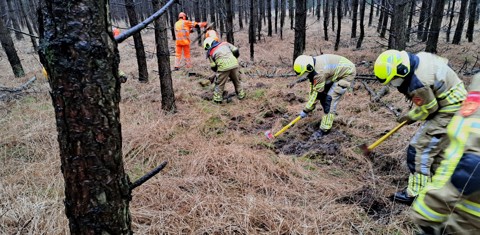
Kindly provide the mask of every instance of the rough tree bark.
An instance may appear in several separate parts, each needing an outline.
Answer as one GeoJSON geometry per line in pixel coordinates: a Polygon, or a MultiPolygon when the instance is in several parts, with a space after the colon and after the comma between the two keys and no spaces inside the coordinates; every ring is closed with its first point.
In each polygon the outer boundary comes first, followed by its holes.
{"type": "Polygon", "coordinates": [[[468,1],[466,0],[462,0],[458,19],[457,24],[457,25],[452,42],[452,44],[460,44],[461,38],[463,31],[466,14],[466,10],[468,1]]]}
{"type": "Polygon", "coordinates": [[[339,48],[341,33],[341,29],[342,11],[342,6],[341,2],[338,2],[337,5],[337,19],[338,23],[337,30],[336,38],[334,47],[334,51],[337,51],[339,48]]]}
{"type": "Polygon", "coordinates": [[[325,0],[324,11],[323,29],[324,33],[324,37],[325,41],[328,41],[329,39],[328,34],[328,30],[330,11],[330,0],[325,0]]]}
{"type": "Polygon", "coordinates": [[[295,3],[295,25],[294,42],[293,61],[304,52],[305,48],[306,32],[306,21],[307,13],[306,4],[306,0],[296,0],[295,3]]]}
{"type": "Polygon", "coordinates": [[[49,75],[52,101],[55,112],[61,161],[61,167],[65,183],[65,212],[68,219],[71,234],[132,234],[129,204],[131,197],[128,177],[124,169],[122,154],[122,139],[119,104],[120,100],[120,84],[118,72],[119,58],[117,47],[110,29],[111,25],[108,1],[89,0],[67,1],[44,0],[39,18],[40,28],[40,47],[39,56],[49,75]]]}
{"type": "Polygon", "coordinates": [[[269,0],[266,1],[267,7],[266,5],[267,17],[266,15],[268,24],[267,27],[267,36],[272,37],[272,17],[271,10],[272,12],[271,5],[271,1],[269,0]]]}
{"type": "Polygon", "coordinates": [[[357,24],[358,8],[359,0],[352,0],[352,25],[351,38],[356,38],[357,24]]]}
{"type": "Polygon", "coordinates": [[[227,34],[226,32],[227,42],[234,44],[234,32],[233,25],[234,27],[233,20],[233,16],[234,12],[233,11],[232,0],[225,0],[226,16],[226,28],[227,34]]]}
{"type": "Polygon", "coordinates": [[[470,0],[469,11],[469,18],[467,26],[466,36],[468,40],[468,42],[472,42],[473,40],[474,29],[476,10],[477,10],[478,0],[470,0]]]}
{"type": "Polygon", "coordinates": [[[389,45],[388,47],[392,49],[403,50],[406,48],[407,36],[408,31],[407,30],[407,23],[408,15],[410,8],[411,0],[398,0],[393,3],[393,12],[389,37],[389,45]]]}
{"type": "Polygon", "coordinates": [[[427,40],[426,47],[425,51],[427,52],[436,53],[437,51],[438,37],[439,39],[441,25],[443,17],[444,6],[445,4],[445,0],[435,0],[434,3],[434,7],[432,13],[432,23],[431,23],[429,35],[427,40]]]}
{"type": "Polygon", "coordinates": [[[446,42],[450,42],[450,37],[451,31],[454,15],[455,6],[456,0],[452,0],[452,2],[450,8],[449,14],[450,17],[449,22],[446,33],[446,42]]]}
{"type": "Polygon", "coordinates": [[[283,31],[285,23],[286,13],[286,1],[288,0],[280,0],[281,15],[280,18],[280,39],[283,40],[283,31]]]}
{"type": "Polygon", "coordinates": [[[25,75],[25,73],[22,65],[15,48],[11,35],[8,30],[5,26],[4,22],[0,17],[0,42],[6,54],[14,75],[16,77],[21,77],[25,75]]]}
{"type": "MultiPolygon", "coordinates": [[[[137,33],[133,35],[133,36],[136,54],[138,70],[139,81],[142,82],[148,82],[148,71],[145,52],[142,37],[140,32],[137,33]]],[[[137,25],[138,23],[137,15],[135,9],[134,1],[132,0],[125,0],[125,5],[129,21],[131,26],[137,25]]]]}
{"type": "Polygon", "coordinates": [[[360,33],[356,46],[357,49],[362,47],[361,46],[364,38],[365,31],[364,28],[365,28],[364,21],[365,16],[366,0],[360,0],[360,33]]]}
{"type": "MultiPolygon", "coordinates": [[[[169,113],[173,113],[176,112],[175,98],[174,93],[171,74],[170,63],[170,54],[168,48],[168,40],[166,22],[168,22],[165,14],[154,21],[155,35],[155,42],[156,46],[159,76],[162,100],[161,103],[161,109],[169,113]]],[[[164,5],[166,0],[161,0],[161,4],[158,0],[152,0],[152,6],[155,12],[159,10],[161,5],[164,5]]]]}
{"type": "Polygon", "coordinates": [[[256,37],[255,36],[256,30],[256,26],[258,15],[258,4],[257,0],[250,0],[250,15],[249,30],[249,34],[250,54],[250,60],[253,61],[254,61],[254,46],[256,37]]]}

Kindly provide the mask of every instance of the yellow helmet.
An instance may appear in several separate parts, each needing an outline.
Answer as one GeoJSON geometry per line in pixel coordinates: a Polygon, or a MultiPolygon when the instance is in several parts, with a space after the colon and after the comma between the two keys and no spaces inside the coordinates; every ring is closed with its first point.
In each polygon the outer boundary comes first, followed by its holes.
{"type": "Polygon", "coordinates": [[[211,47],[213,43],[214,41],[215,43],[215,39],[213,37],[209,37],[205,39],[203,45],[203,46],[205,50],[209,50],[211,47]]]}
{"type": "Polygon", "coordinates": [[[295,72],[296,73],[298,77],[302,77],[306,72],[310,73],[311,72],[314,70],[314,66],[313,57],[311,56],[304,55],[300,55],[295,59],[293,67],[295,72]]]}
{"type": "Polygon", "coordinates": [[[374,73],[378,80],[379,79],[381,83],[385,85],[389,83],[395,76],[401,77],[405,77],[409,72],[410,68],[409,58],[408,57],[408,53],[404,51],[392,50],[387,50],[379,55],[375,62],[374,67],[374,73]]]}

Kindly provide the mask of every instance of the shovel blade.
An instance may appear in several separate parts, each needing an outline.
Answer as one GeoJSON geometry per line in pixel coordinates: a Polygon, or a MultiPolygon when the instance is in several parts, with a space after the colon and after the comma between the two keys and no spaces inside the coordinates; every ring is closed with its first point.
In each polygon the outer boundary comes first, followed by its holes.
{"type": "Polygon", "coordinates": [[[369,156],[371,152],[371,151],[366,144],[361,144],[363,145],[359,146],[362,151],[364,156],[369,156]]]}
{"type": "Polygon", "coordinates": [[[264,133],[267,139],[272,140],[270,139],[274,139],[274,135],[272,134],[270,130],[268,131],[267,131],[264,133]]]}

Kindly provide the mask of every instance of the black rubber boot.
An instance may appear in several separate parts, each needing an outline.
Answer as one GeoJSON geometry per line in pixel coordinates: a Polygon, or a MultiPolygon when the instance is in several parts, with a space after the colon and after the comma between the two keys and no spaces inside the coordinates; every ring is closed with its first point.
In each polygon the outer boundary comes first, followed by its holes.
{"type": "Polygon", "coordinates": [[[398,202],[407,205],[411,205],[415,199],[417,197],[412,196],[409,196],[407,192],[407,190],[406,188],[402,190],[395,193],[389,197],[392,201],[398,202]]]}

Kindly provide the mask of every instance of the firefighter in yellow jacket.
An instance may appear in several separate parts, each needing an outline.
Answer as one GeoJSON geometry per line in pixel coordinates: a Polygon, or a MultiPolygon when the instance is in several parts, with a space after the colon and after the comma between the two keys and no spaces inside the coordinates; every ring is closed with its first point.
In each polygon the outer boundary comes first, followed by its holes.
{"type": "Polygon", "coordinates": [[[178,20],[175,24],[176,48],[175,56],[176,55],[174,70],[178,70],[180,66],[181,61],[182,53],[183,52],[185,59],[186,67],[189,68],[191,67],[190,50],[190,34],[191,30],[195,27],[206,27],[208,22],[201,22],[189,21],[186,14],[183,12],[179,12],[178,20]]]}
{"type": "Polygon", "coordinates": [[[237,58],[239,57],[239,52],[238,48],[227,42],[219,42],[212,38],[213,37],[209,37],[204,40],[204,49],[207,50],[207,57],[210,62],[210,66],[213,71],[218,73],[218,76],[215,82],[215,86],[213,96],[213,101],[216,103],[222,103],[223,99],[223,93],[225,85],[228,80],[231,80],[233,83],[237,97],[240,100],[245,98],[246,94],[242,87],[240,80],[239,65],[237,58]]]}
{"type": "Polygon", "coordinates": [[[480,72],[472,80],[467,97],[459,111],[452,119],[447,128],[448,136],[450,140],[450,144],[445,151],[445,158],[441,163],[431,181],[419,194],[413,205],[412,217],[415,224],[419,226],[425,234],[456,234],[469,235],[480,234],[480,72]]]}
{"type": "Polygon", "coordinates": [[[424,121],[411,140],[407,150],[407,165],[410,172],[408,180],[408,187],[392,195],[390,199],[406,204],[411,204],[419,192],[423,189],[438,165],[443,158],[443,151],[449,142],[446,133],[446,127],[455,113],[460,107],[462,102],[466,97],[466,91],[463,83],[452,69],[447,64],[448,60],[434,54],[423,52],[416,54],[409,53],[405,51],[387,50],[379,55],[374,65],[374,72],[378,80],[384,85],[391,84],[416,105],[407,114],[398,119],[399,123],[405,121],[409,124],[419,121],[424,121]]]}
{"type": "Polygon", "coordinates": [[[310,83],[310,88],[308,101],[300,115],[304,119],[307,115],[314,110],[319,99],[323,108],[324,114],[321,120],[320,128],[320,132],[313,133],[315,137],[320,137],[326,134],[331,130],[336,113],[337,106],[342,96],[350,87],[356,75],[356,69],[354,64],[349,60],[341,56],[332,54],[324,54],[316,57],[304,55],[298,56],[294,62],[294,70],[298,77],[297,82],[301,82],[308,79],[310,83]]]}

